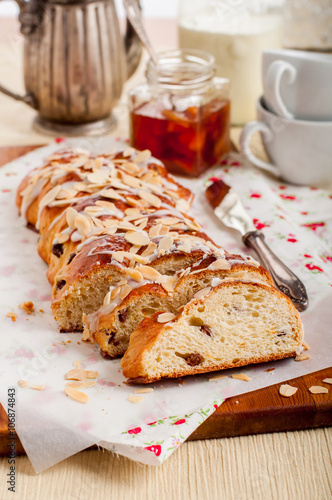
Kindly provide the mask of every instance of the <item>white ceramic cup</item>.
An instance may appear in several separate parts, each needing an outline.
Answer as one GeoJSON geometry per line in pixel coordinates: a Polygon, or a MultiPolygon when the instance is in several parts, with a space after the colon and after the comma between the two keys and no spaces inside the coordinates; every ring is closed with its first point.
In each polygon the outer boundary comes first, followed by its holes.
{"type": "Polygon", "coordinates": [[[267,110],[262,96],[256,103],[258,121],[249,122],[245,125],[240,138],[241,149],[246,156],[254,165],[267,171],[291,183],[321,187],[328,187],[332,182],[332,122],[312,122],[282,118],[267,110]],[[261,132],[262,141],[271,162],[266,162],[256,156],[252,150],[250,143],[252,135],[257,131],[261,132]]]}
{"type": "Polygon", "coordinates": [[[332,55],[293,50],[265,50],[263,54],[263,65],[262,63],[264,97],[267,108],[282,117],[306,120],[325,121],[332,121],[332,55]]]}

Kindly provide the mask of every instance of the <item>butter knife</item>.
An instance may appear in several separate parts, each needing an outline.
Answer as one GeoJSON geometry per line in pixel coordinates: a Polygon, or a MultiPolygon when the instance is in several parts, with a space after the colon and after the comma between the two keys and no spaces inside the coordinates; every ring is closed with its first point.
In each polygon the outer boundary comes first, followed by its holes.
{"type": "Polygon", "coordinates": [[[254,250],[262,263],[270,273],[277,288],[290,298],[298,311],[304,311],[310,305],[305,287],[299,279],[272,251],[266,243],[263,233],[256,229],[252,220],[245,210],[241,202],[239,195],[220,179],[215,179],[210,181],[205,193],[208,200],[213,209],[215,214],[225,225],[238,231],[242,234],[242,240],[246,246],[254,250]]]}

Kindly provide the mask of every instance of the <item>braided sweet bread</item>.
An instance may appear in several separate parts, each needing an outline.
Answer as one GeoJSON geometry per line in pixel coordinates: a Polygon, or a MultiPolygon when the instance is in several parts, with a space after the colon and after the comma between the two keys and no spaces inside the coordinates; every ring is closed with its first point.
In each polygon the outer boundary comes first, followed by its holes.
{"type": "MultiPolygon", "coordinates": [[[[169,329],[160,327],[159,312],[165,312],[175,317],[175,331],[196,300],[213,302],[213,315],[219,318],[227,314],[231,332],[226,334],[236,338],[240,323],[234,299],[223,297],[232,286],[232,294],[247,297],[250,286],[261,293],[253,307],[249,323],[249,335],[257,339],[254,326],[257,317],[263,318],[259,331],[267,329],[272,316],[282,314],[275,328],[276,332],[287,330],[288,343],[282,342],[283,349],[276,351],[274,344],[268,336],[266,355],[240,357],[240,362],[231,363],[220,356],[212,363],[196,363],[191,373],[292,356],[302,340],[302,329],[298,313],[289,300],[274,288],[269,273],[248,256],[231,255],[214,244],[201,228],[187,213],[192,201],[192,193],[176,182],[159,161],[151,157],[150,152],[127,149],[97,156],[81,150],[65,149],[50,156],[43,166],[31,172],[22,182],[17,193],[17,206],[31,228],[39,232],[38,253],[49,266],[47,276],[52,286],[52,311],[62,331],[79,331],[85,327],[83,338],[98,343],[104,355],[110,357],[122,356],[130,345],[122,365],[129,378],[148,381],[178,373],[187,374],[183,366],[160,372],[154,367],[151,374],[142,360],[156,338],[150,331],[160,332],[157,343],[163,352],[163,344],[160,340],[169,329]],[[142,324],[147,326],[146,342],[143,332],[142,324]]],[[[196,311],[197,326],[190,323],[188,332],[197,332],[191,328],[206,325],[206,319],[199,318],[204,309],[196,311]]],[[[211,327],[219,333],[213,336],[218,345],[221,327],[211,319],[211,327]]]]}

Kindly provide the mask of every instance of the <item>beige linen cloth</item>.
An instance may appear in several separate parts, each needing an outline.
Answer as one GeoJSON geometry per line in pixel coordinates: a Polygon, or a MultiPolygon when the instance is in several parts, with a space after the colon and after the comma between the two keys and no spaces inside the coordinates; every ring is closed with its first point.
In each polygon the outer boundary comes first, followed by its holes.
{"type": "MultiPolygon", "coordinates": [[[[106,451],[85,451],[62,462],[36,476],[27,457],[17,457],[16,462],[16,495],[7,490],[6,475],[9,471],[7,458],[0,458],[0,499],[69,500],[111,499],[146,500],[192,500],[196,499],[221,500],[295,500],[329,500],[332,494],[331,439],[331,429],[313,430],[191,442],[185,443],[160,467],[144,466],[106,451]]],[[[0,146],[11,145],[44,144],[53,139],[33,131],[32,122],[35,112],[25,105],[0,94],[0,146]]],[[[0,47],[0,82],[14,91],[23,93],[22,68],[22,39],[17,35],[12,35],[0,47]]],[[[115,112],[119,123],[111,135],[128,136],[127,106],[123,96],[115,112]]],[[[134,77],[126,85],[126,90],[142,79],[143,71],[142,65],[134,77]]],[[[234,131],[233,140],[237,139],[239,131],[234,131]]]]}

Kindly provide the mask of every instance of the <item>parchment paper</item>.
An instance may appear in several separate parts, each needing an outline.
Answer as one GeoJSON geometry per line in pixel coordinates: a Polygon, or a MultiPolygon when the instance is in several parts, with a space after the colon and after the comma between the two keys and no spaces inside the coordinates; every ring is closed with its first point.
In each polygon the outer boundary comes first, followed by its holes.
{"type": "MultiPolygon", "coordinates": [[[[143,401],[135,405],[127,399],[135,394],[135,387],[125,385],[119,360],[103,360],[97,347],[82,343],[80,333],[60,334],[50,311],[51,288],[45,277],[46,266],[38,256],[36,248],[38,235],[26,228],[23,221],[18,218],[15,202],[16,189],[28,170],[40,165],[44,158],[66,143],[53,143],[7,165],[0,170],[0,337],[1,341],[0,368],[0,400],[7,411],[8,388],[16,387],[16,429],[35,470],[39,472],[93,444],[97,444],[142,463],[156,465],[161,463],[228,397],[247,392],[331,366],[332,282],[332,196],[330,192],[306,187],[287,186],[251,167],[238,155],[232,155],[219,166],[209,171],[203,178],[197,180],[179,179],[196,193],[196,199],[191,212],[215,241],[230,251],[247,253],[237,232],[226,228],[215,218],[204,197],[204,184],[211,175],[221,177],[241,194],[242,200],[258,227],[263,230],[267,241],[278,255],[306,284],[311,306],[302,316],[305,328],[305,340],[310,346],[310,360],[295,363],[293,359],[226,371],[227,378],[209,382],[214,373],[178,380],[164,381],[153,384],[153,392],[141,395],[143,401]],[[98,371],[97,386],[83,390],[91,399],[84,405],[70,399],[64,395],[65,373],[72,369],[74,360],[79,360],[83,368],[98,371]],[[32,384],[43,384],[46,388],[42,391],[18,387],[17,383],[20,378],[32,384]],[[17,306],[28,300],[33,301],[36,311],[32,316],[17,306]],[[249,382],[233,379],[229,376],[235,372],[247,373],[253,379],[249,382]],[[16,321],[5,315],[10,312],[17,314],[16,321]],[[271,366],[275,370],[266,372],[271,366]]],[[[100,138],[71,140],[67,143],[101,152],[124,144],[120,139],[100,138]]]]}

